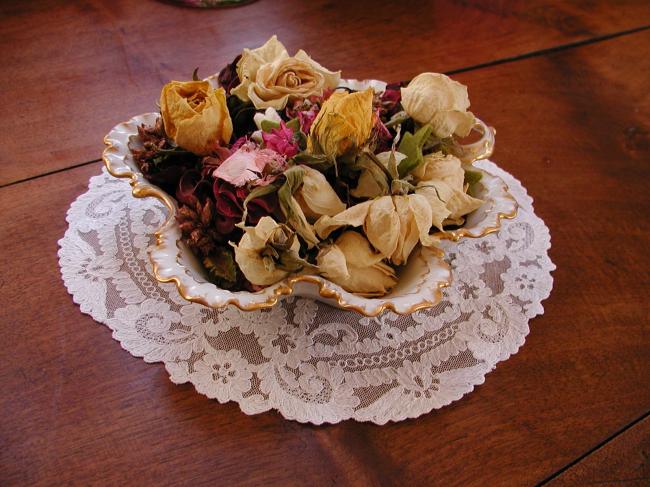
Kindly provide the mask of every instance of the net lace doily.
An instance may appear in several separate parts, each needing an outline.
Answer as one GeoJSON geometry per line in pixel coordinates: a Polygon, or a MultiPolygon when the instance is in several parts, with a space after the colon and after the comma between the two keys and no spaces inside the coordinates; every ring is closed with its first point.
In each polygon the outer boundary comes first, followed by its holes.
{"type": "Polygon", "coordinates": [[[72,204],[67,215],[69,227],[59,244],[59,263],[65,285],[83,312],[109,327],[124,349],[148,362],[163,362],[173,383],[191,382],[197,391],[220,402],[235,401],[247,415],[275,409],[286,418],[311,423],[335,423],[349,418],[381,424],[418,416],[451,403],[472,390],[498,362],[517,352],[529,331],[528,320],[543,312],[541,301],[550,295],[554,265],[549,258],[550,238],[547,226],[533,212],[532,201],[519,181],[487,160],[476,164],[504,179],[520,205],[517,218],[503,221],[500,232],[481,238],[442,243],[453,270],[453,284],[444,290],[444,300],[434,308],[401,317],[389,311],[371,319],[307,299],[290,297],[268,311],[242,312],[232,306],[218,311],[183,300],[173,283],[158,283],[152,275],[147,253],[154,232],[165,219],[164,207],[154,198],[134,199],[127,180],[115,179],[105,172],[90,179],[89,189],[72,204]]]}

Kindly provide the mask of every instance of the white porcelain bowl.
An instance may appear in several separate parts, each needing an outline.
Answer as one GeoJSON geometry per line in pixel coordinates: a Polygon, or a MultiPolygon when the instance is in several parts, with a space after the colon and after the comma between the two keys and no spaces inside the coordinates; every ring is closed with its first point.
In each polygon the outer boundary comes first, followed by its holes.
{"type": "MultiPolygon", "coordinates": [[[[405,314],[436,305],[441,299],[441,289],[451,282],[451,272],[440,250],[420,248],[414,252],[400,275],[398,285],[388,294],[380,298],[365,298],[349,292],[323,277],[312,275],[298,275],[290,277],[255,293],[243,291],[235,292],[219,288],[206,279],[203,267],[181,240],[181,233],[175,218],[177,207],[175,199],[145,179],[136,164],[128,147],[129,137],[137,134],[137,127],[142,124],[153,125],[158,113],[147,113],[135,117],[114,127],[104,140],[107,147],[102,156],[107,169],[113,176],[130,178],[133,195],[137,197],[157,197],[167,208],[169,213],[166,222],[156,231],[156,243],[148,249],[155,276],[160,282],[175,282],[181,295],[188,300],[216,308],[232,304],[243,310],[254,310],[274,306],[281,296],[290,294],[317,299],[341,308],[353,310],[368,316],[374,316],[385,310],[405,314]]],[[[473,195],[486,201],[481,207],[469,215],[463,228],[448,233],[443,237],[457,240],[463,237],[479,237],[498,230],[501,219],[514,217],[517,209],[516,201],[511,197],[505,184],[501,179],[477,168],[484,176],[475,186],[473,195]]],[[[494,143],[492,130],[480,122],[476,127],[482,136],[481,140],[467,147],[468,154],[490,154],[494,143]]],[[[376,81],[349,81],[349,86],[357,90],[369,85],[383,90],[386,84],[376,81]]]]}

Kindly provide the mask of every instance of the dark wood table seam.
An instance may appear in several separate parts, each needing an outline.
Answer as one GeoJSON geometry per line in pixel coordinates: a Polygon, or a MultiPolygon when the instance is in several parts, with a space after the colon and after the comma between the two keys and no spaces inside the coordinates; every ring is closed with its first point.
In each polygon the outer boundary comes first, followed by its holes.
{"type": "MultiPolygon", "coordinates": [[[[635,28],[581,40],[552,47],[528,52],[519,55],[501,58],[445,72],[445,74],[450,75],[483,69],[486,68],[550,54],[610,40],[620,37],[635,34],[650,29],[650,25],[646,25],[635,28]]],[[[101,161],[101,158],[98,158],[40,174],[2,184],[0,186],[2,188],[11,186],[79,167],[101,161]]]]}
{"type": "Polygon", "coordinates": [[[84,166],[94,163],[102,161],[102,158],[92,160],[71,165],[67,167],[61,168],[32,176],[14,181],[5,184],[0,186],[0,188],[4,188],[8,187],[33,180],[52,175],[84,166]]]}
{"type": "Polygon", "coordinates": [[[650,25],[645,25],[635,28],[585,39],[548,48],[532,51],[514,56],[502,58],[445,72],[448,75],[452,75],[480,69],[493,66],[509,63],[530,58],[542,56],[566,50],[615,39],[619,37],[635,34],[650,29],[650,25]]]}
{"type": "Polygon", "coordinates": [[[550,482],[600,449],[619,436],[623,434],[645,419],[650,415],[650,410],[621,428],[570,462],[537,484],[538,487],[548,484],[550,482]]]}

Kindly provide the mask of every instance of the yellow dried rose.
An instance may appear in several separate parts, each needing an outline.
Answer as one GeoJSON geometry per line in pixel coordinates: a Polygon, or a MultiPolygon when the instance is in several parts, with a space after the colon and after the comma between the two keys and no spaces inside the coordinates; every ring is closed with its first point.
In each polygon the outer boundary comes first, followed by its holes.
{"type": "Polygon", "coordinates": [[[373,115],[372,104],[374,92],[371,87],[363,91],[353,93],[341,92],[336,92],[331,95],[322,106],[310,129],[310,134],[307,148],[309,152],[323,154],[331,156],[341,156],[363,145],[370,136],[373,124],[373,115]]]}
{"type": "Polygon", "coordinates": [[[340,72],[331,72],[313,60],[302,50],[298,51],[295,56],[290,57],[284,45],[278,41],[274,34],[263,46],[256,49],[244,49],[242,56],[237,65],[237,72],[241,83],[230,92],[244,101],[250,101],[259,109],[271,107],[279,110],[285,107],[290,99],[305,98],[314,95],[322,95],[324,89],[337,87],[340,79],[340,72]]]}
{"type": "Polygon", "coordinates": [[[425,196],[416,193],[408,195],[384,196],[358,204],[333,217],[324,216],[319,219],[313,227],[321,238],[325,238],[336,229],[346,226],[358,227],[362,225],[365,234],[372,245],[383,257],[388,258],[394,265],[401,265],[406,263],[412,251],[419,241],[423,246],[433,246],[438,240],[428,235],[433,218],[430,204],[425,196]]]}
{"type": "Polygon", "coordinates": [[[453,155],[445,155],[439,152],[426,155],[422,164],[411,173],[413,181],[416,185],[415,193],[425,197],[430,205],[432,213],[432,225],[443,231],[443,225],[463,223],[462,217],[478,208],[483,204],[482,200],[473,197],[466,193],[464,182],[464,172],[461,161],[453,155]]]}
{"type": "Polygon", "coordinates": [[[177,145],[198,155],[207,155],[219,143],[227,144],[231,137],[233,129],[231,119],[227,108],[225,92],[222,88],[213,89],[207,81],[194,81],[184,82],[172,81],[163,87],[160,98],[160,109],[166,133],[177,145]]]}
{"type": "Polygon", "coordinates": [[[304,165],[300,165],[303,171],[302,186],[293,194],[302,209],[305,216],[309,222],[313,223],[320,217],[324,215],[333,216],[345,210],[346,206],[339,198],[323,174],[319,171],[304,165]]]}
{"type": "Polygon", "coordinates": [[[355,231],[346,231],[333,244],[322,248],[317,256],[318,269],[323,276],[347,290],[367,297],[380,296],[384,295],[398,282],[394,269],[385,263],[381,254],[372,249],[367,239],[355,231]]]}
{"type": "Polygon", "coordinates": [[[475,122],[475,118],[473,114],[467,111],[470,105],[467,88],[463,85],[442,74],[436,73],[423,73],[412,79],[408,86],[401,89],[401,103],[406,113],[419,123],[431,125],[436,136],[442,138],[448,137],[452,135],[465,136],[469,134],[475,122]]]}
{"type": "Polygon", "coordinates": [[[244,275],[251,283],[262,286],[270,285],[286,277],[291,273],[302,269],[302,262],[298,255],[300,244],[293,231],[285,225],[277,223],[272,217],[263,216],[255,227],[246,227],[244,234],[235,248],[235,260],[244,275]]]}

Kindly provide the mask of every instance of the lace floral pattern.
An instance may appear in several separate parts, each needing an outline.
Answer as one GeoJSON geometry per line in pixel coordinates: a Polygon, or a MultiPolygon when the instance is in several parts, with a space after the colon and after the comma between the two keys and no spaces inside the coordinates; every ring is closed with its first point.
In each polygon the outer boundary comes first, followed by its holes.
{"type": "Polygon", "coordinates": [[[547,255],[551,244],[548,229],[533,212],[532,201],[518,181],[487,160],[477,164],[504,179],[521,207],[515,220],[505,220],[500,231],[485,238],[443,242],[453,273],[453,284],[444,291],[444,300],[434,308],[401,317],[389,311],[371,319],[310,300],[291,296],[269,311],[243,312],[233,307],[215,310],[183,300],[173,284],[159,284],[152,276],[146,250],[153,240],[153,233],[164,220],[165,210],[157,200],[132,198],[128,181],[114,179],[105,172],[90,179],[89,190],[74,202],[68,212],[69,229],[60,241],[59,260],[64,283],[81,310],[112,329],[114,337],[127,351],[150,362],[163,362],[174,383],[192,382],[197,391],[220,402],[236,401],[245,413],[252,414],[274,409],[289,419],[318,424],[335,423],[349,418],[381,424],[415,417],[444,406],[470,392],[498,362],[517,352],[529,330],[527,321],[544,311],[540,302],[548,297],[552,287],[551,272],[555,267],[547,255]]]}

